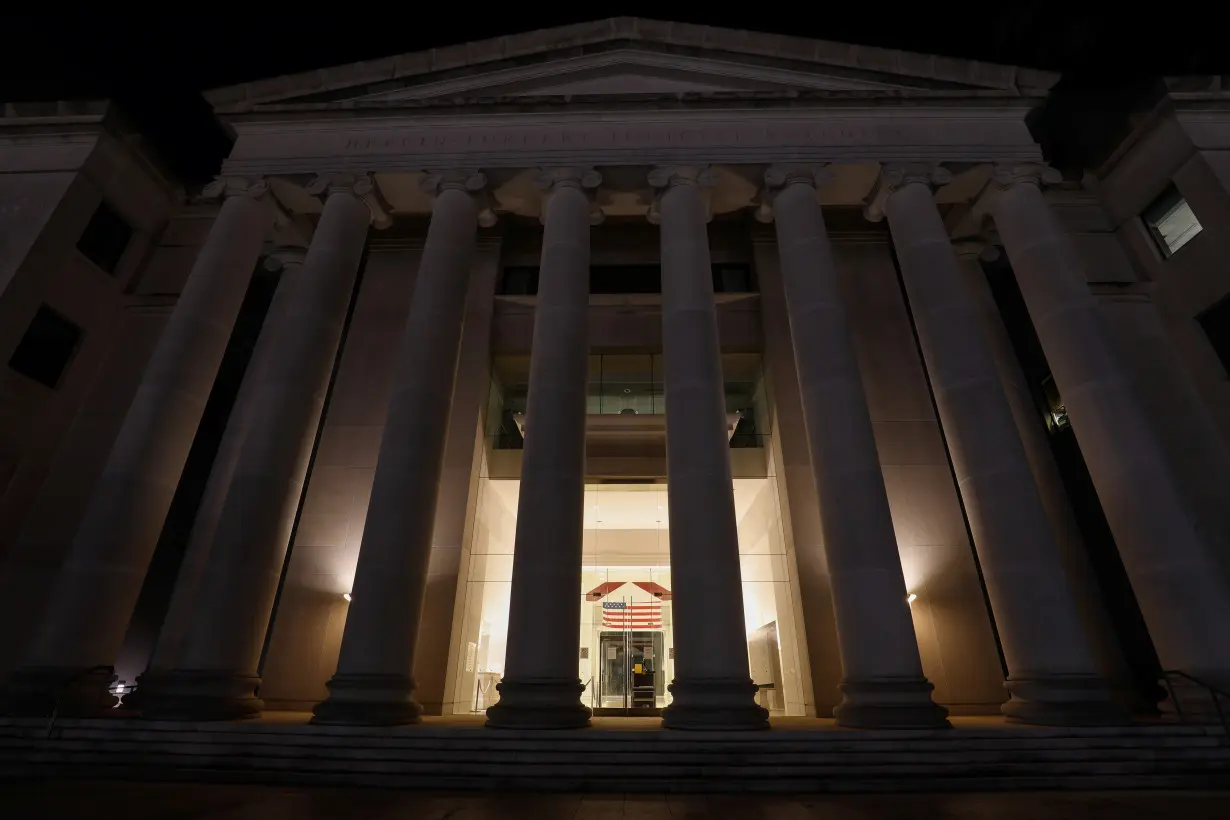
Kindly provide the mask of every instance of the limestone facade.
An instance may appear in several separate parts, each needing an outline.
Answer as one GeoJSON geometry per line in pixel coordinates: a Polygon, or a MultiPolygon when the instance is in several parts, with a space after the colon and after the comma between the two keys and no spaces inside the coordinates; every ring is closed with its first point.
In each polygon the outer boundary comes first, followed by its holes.
{"type": "Polygon", "coordinates": [[[1220,497],[1230,473],[1230,279],[1221,263],[1230,235],[1230,96],[1190,78],[1177,81],[1104,165],[1067,179],[1048,166],[1025,121],[1058,78],[1045,72],[792,38],[619,18],[272,79],[206,93],[237,139],[215,183],[189,191],[162,169],[104,102],[5,106],[0,122],[0,480],[0,707],[15,714],[109,709],[119,680],[125,707],[151,717],[231,719],[279,709],[314,712],[317,723],[398,724],[429,714],[487,713],[491,726],[581,727],[592,713],[661,713],[670,728],[763,728],[777,715],[820,715],[857,727],[945,726],[947,714],[993,714],[1041,724],[1109,723],[1152,708],[1163,670],[1230,686],[1230,509],[1220,497]]]}

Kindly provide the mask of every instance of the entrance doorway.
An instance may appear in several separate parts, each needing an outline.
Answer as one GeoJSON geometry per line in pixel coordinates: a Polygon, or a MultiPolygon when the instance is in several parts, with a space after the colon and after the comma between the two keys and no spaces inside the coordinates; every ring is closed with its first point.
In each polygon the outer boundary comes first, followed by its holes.
{"type": "Polygon", "coordinates": [[[598,716],[657,716],[669,700],[667,685],[673,672],[671,668],[670,590],[663,584],[649,579],[655,575],[660,578],[666,573],[645,567],[630,568],[606,568],[602,574],[606,579],[587,590],[583,607],[583,634],[588,633],[582,662],[590,675],[587,696],[588,704],[598,716]]]}
{"type": "Polygon", "coordinates": [[[661,661],[665,648],[664,633],[660,631],[606,631],[599,634],[599,650],[600,660],[597,695],[598,706],[594,707],[594,714],[601,715],[655,716],[661,713],[657,703],[665,694],[665,674],[661,661]]]}

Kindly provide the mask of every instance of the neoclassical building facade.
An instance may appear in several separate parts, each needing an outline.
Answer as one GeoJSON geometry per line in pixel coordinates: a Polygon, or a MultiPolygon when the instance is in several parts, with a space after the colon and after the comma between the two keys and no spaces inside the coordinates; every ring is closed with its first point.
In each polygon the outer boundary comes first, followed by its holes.
{"type": "Polygon", "coordinates": [[[1102,164],[1075,174],[1050,169],[1027,120],[1059,78],[1046,72],[787,37],[621,18],[404,55],[214,90],[205,96],[236,138],[218,179],[200,191],[184,187],[106,103],[7,104],[0,122],[0,456],[0,709],[21,715],[116,713],[222,721],[283,709],[325,724],[406,725],[425,715],[485,715],[490,727],[580,728],[595,715],[660,715],[666,728],[762,729],[779,716],[825,716],[857,728],[946,726],[948,715],[996,715],[1035,725],[1115,724],[1157,710],[1165,677],[1230,686],[1230,306],[1230,99],[1215,81],[1175,80],[1102,164]]]}

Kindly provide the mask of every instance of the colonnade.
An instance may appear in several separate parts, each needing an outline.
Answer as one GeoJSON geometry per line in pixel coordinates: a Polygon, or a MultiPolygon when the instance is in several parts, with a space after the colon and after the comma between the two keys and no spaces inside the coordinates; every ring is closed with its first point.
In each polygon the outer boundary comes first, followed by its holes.
{"type": "MultiPolygon", "coordinates": [[[[279,287],[267,349],[241,398],[242,433],[227,434],[224,476],[211,478],[209,531],[198,534],[171,606],[173,628],[139,683],[137,702],[145,716],[202,719],[240,718],[260,712],[257,666],[326,389],[372,215],[370,177],[334,174],[317,182],[326,205],[301,268],[279,287]]],[[[930,191],[944,173],[929,166],[885,166],[873,215],[887,219],[1008,667],[1006,716],[1035,724],[1097,724],[1122,720],[1097,669],[999,372],[981,325],[979,297],[963,272],[930,191]]],[[[27,661],[5,682],[3,708],[11,713],[88,712],[106,704],[106,668],[116,656],[269,221],[264,183],[226,182],[225,202],[163,334],[66,560],[27,661]]],[[[804,419],[821,516],[843,672],[837,721],[854,728],[947,726],[923,671],[870,419],[816,187],[828,171],[819,166],[772,166],[764,179],[775,223],[804,419]]],[[[987,198],[1162,663],[1213,681],[1230,681],[1230,592],[1185,510],[1158,443],[1115,357],[1075,254],[1040,192],[1047,169],[1032,165],[997,168],[987,198]]],[[[417,721],[412,672],[469,275],[481,217],[482,173],[431,174],[432,218],[400,349],[336,674],[313,716],[317,723],[381,725],[417,721]]],[[[769,724],[749,674],[719,343],[710,270],[706,167],[662,167],[648,178],[658,193],[649,217],[660,226],[671,559],[676,660],[665,727],[756,730],[769,724]]],[[[515,545],[506,673],[487,723],[497,727],[562,728],[588,724],[577,668],[585,458],[588,281],[592,191],[601,177],[591,169],[559,168],[542,171],[544,239],[533,338],[525,446],[515,545]]]]}

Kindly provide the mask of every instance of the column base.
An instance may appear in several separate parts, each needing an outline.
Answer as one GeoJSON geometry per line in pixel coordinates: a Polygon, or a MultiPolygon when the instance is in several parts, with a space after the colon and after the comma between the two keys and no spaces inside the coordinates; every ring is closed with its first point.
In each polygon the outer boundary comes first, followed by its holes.
{"type": "Polygon", "coordinates": [[[684,680],[676,679],[668,686],[673,698],[672,703],[663,710],[662,727],[668,729],[711,731],[716,730],[763,730],[769,728],[768,710],[754,702],[758,687],[749,679],[698,679],[684,680]]]}
{"type": "Polygon", "coordinates": [[[592,711],[579,701],[584,688],[580,680],[536,679],[511,680],[506,678],[497,685],[501,699],[487,710],[486,726],[496,728],[560,729],[584,728],[590,725],[592,711]]]}
{"type": "Polygon", "coordinates": [[[923,677],[913,678],[892,678],[844,680],[839,687],[843,694],[842,702],[832,710],[838,725],[847,728],[872,729],[921,729],[950,728],[946,709],[934,703],[931,697],[933,685],[923,677]]]}
{"type": "Polygon", "coordinates": [[[116,680],[113,667],[84,668],[54,667],[25,667],[14,670],[0,688],[0,714],[16,717],[96,717],[109,715],[120,700],[109,691],[110,684],[116,680]]]}
{"type": "Polygon", "coordinates": [[[139,711],[141,718],[167,720],[222,721],[247,719],[259,716],[265,703],[255,695],[260,682],[260,677],[207,670],[148,670],[137,678],[137,689],[125,699],[125,705],[139,711]]]}
{"type": "Polygon", "coordinates": [[[413,699],[414,681],[408,675],[335,675],[327,684],[330,693],[327,699],[317,704],[313,710],[312,724],[339,725],[391,726],[419,723],[423,708],[413,699]]]}
{"type": "Polygon", "coordinates": [[[1004,684],[1012,698],[1001,707],[1001,711],[1010,722],[1052,726],[1090,726],[1127,724],[1128,718],[1112,699],[1110,690],[1105,681],[1097,675],[1054,675],[1050,676],[1022,678],[1010,677],[1004,684]]]}

